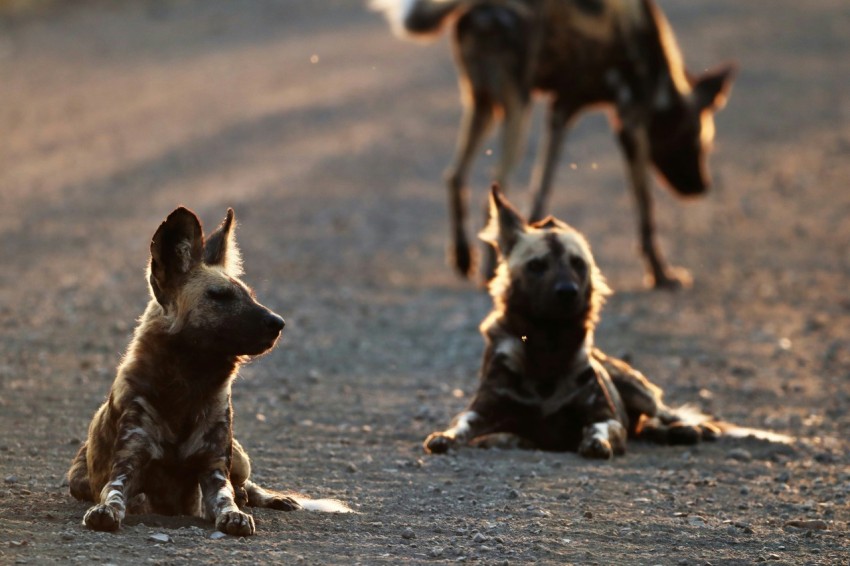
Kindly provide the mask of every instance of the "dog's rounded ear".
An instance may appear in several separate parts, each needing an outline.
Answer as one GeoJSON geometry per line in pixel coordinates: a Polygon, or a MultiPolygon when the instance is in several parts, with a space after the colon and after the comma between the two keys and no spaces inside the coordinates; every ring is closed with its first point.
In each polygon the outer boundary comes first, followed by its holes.
{"type": "Polygon", "coordinates": [[[151,254],[149,272],[149,281],[155,297],[164,306],[168,301],[168,294],[179,285],[186,273],[202,261],[204,247],[202,226],[197,216],[187,208],[179,207],[171,213],[159,227],[154,235],[150,245],[151,254]]]}
{"type": "Polygon", "coordinates": [[[520,235],[526,231],[526,222],[520,214],[502,195],[497,182],[491,186],[489,221],[487,225],[479,234],[479,238],[497,248],[503,257],[507,257],[518,240],[520,235]]]}
{"type": "Polygon", "coordinates": [[[242,275],[242,258],[235,239],[235,231],[236,223],[233,208],[228,208],[225,218],[221,224],[207,239],[204,246],[204,264],[223,267],[229,275],[236,277],[242,275]]]}

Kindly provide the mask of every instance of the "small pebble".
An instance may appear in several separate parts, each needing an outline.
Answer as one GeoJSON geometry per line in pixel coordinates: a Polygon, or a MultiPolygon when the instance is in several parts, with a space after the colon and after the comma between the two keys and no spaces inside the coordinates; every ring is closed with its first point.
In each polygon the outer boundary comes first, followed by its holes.
{"type": "Polygon", "coordinates": [[[473,538],[473,542],[478,543],[483,543],[489,540],[491,538],[479,532],[478,531],[473,538]]]}
{"type": "Polygon", "coordinates": [[[173,542],[172,538],[168,535],[164,533],[156,533],[149,536],[147,540],[160,543],[168,543],[173,542]]]}
{"type": "Polygon", "coordinates": [[[208,537],[213,540],[217,540],[223,538],[224,538],[228,535],[220,531],[215,531],[208,537]]]}
{"type": "Polygon", "coordinates": [[[9,475],[4,479],[5,483],[10,484],[12,484],[17,483],[18,479],[17,476],[13,475],[9,475]]]}
{"type": "Polygon", "coordinates": [[[356,473],[358,470],[357,466],[353,463],[349,462],[346,466],[346,470],[350,473],[356,473]]]}
{"type": "Polygon", "coordinates": [[[409,540],[412,539],[416,538],[416,535],[414,531],[409,527],[408,527],[403,530],[401,534],[402,538],[409,540]]]}
{"type": "Polygon", "coordinates": [[[517,499],[520,497],[520,493],[515,489],[511,489],[507,494],[507,498],[513,500],[517,499]]]}
{"type": "Polygon", "coordinates": [[[434,547],[429,550],[429,556],[433,558],[437,558],[443,555],[444,549],[441,547],[434,547]]]}
{"type": "Polygon", "coordinates": [[[730,459],[744,462],[748,462],[752,460],[752,454],[748,450],[741,448],[735,448],[726,453],[727,459],[730,459]]]}
{"type": "Polygon", "coordinates": [[[786,527],[790,527],[802,529],[815,530],[828,530],[828,525],[825,521],[821,520],[790,520],[783,525],[786,527]]]}
{"type": "Polygon", "coordinates": [[[707,526],[705,521],[702,517],[694,515],[696,516],[689,516],[687,520],[688,524],[695,527],[705,527],[707,526]]]}
{"type": "Polygon", "coordinates": [[[588,519],[592,519],[593,517],[593,513],[590,511],[586,511],[584,514],[584,518],[588,519]]]}

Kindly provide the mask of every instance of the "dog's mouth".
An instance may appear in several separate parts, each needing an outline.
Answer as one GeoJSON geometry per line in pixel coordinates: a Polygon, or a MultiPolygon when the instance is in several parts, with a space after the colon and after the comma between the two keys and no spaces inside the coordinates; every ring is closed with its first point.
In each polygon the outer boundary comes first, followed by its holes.
{"type": "Polygon", "coordinates": [[[283,331],[279,331],[268,337],[265,343],[263,351],[268,351],[275,347],[278,341],[282,339],[283,331]]]}

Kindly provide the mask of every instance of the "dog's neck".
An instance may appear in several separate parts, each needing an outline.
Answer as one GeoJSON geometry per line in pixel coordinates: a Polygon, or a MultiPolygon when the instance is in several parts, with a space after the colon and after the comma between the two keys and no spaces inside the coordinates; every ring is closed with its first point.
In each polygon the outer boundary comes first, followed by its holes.
{"type": "Polygon", "coordinates": [[[524,344],[526,355],[526,359],[532,362],[536,359],[574,359],[577,353],[586,348],[588,344],[592,345],[593,329],[588,327],[585,314],[572,319],[560,320],[535,320],[507,311],[502,316],[504,328],[524,344]]]}
{"type": "Polygon", "coordinates": [[[149,308],[143,317],[118,372],[134,384],[133,390],[139,392],[150,391],[152,396],[168,392],[169,403],[184,400],[192,403],[223,393],[227,394],[242,360],[237,356],[228,355],[198,346],[180,332],[171,333],[167,322],[155,315],[157,309],[149,308]]]}

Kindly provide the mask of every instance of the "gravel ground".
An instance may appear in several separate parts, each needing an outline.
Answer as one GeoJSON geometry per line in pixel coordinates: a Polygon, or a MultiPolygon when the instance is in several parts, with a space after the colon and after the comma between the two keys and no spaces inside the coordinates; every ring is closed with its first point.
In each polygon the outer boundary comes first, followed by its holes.
{"type": "MultiPolygon", "coordinates": [[[[694,71],[734,58],[742,68],[727,108],[718,117],[718,142],[711,162],[717,186],[705,199],[684,203],[656,190],[662,245],[673,262],[692,269],[694,288],[677,294],[646,291],[637,254],[633,213],[618,154],[603,115],[588,115],[572,133],[551,210],[586,232],[616,294],[606,308],[597,341],[611,353],[623,353],[665,390],[671,403],[694,402],[734,422],[799,436],[796,446],[727,440],[695,447],[667,448],[631,443],[628,454],[609,463],[587,462],[574,455],[515,450],[461,450],[444,457],[425,456],[420,441],[462,408],[474,390],[482,343],[476,327],[491,305],[479,287],[455,278],[442,259],[447,233],[441,171],[450,159],[460,109],[447,39],[426,46],[395,40],[379,17],[352,0],[228,2],[224,0],[83,1],[26,10],[22,2],[0,2],[0,254],[5,264],[0,280],[0,563],[436,563],[440,562],[622,564],[848,564],[850,400],[850,221],[850,13],[843,0],[662,1],[694,71]],[[244,368],[234,390],[237,433],[254,459],[255,476],[266,485],[349,501],[357,515],[255,511],[256,537],[216,539],[212,525],[192,518],[131,517],[118,535],[88,532],[80,524],[86,506],[69,497],[63,476],[93,412],[103,398],[147,293],[143,274],[149,240],[158,223],[179,203],[192,207],[211,227],[230,205],[236,209],[247,274],[261,301],[287,317],[287,333],[277,350],[244,368]]],[[[482,156],[474,178],[477,199],[483,199],[493,156],[482,156]]],[[[515,182],[514,198],[523,204],[527,162],[515,182]]]]}

